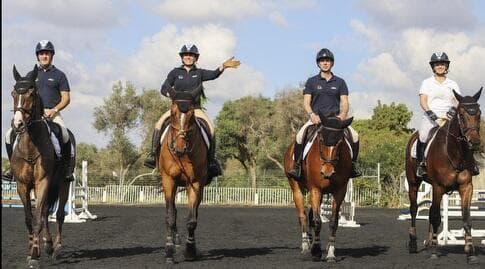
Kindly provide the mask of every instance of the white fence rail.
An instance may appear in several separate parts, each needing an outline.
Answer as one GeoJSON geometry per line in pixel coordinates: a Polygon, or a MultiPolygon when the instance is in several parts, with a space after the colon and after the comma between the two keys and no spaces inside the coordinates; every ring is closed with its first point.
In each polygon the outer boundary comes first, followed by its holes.
{"type": "MultiPolygon", "coordinates": [[[[203,204],[210,205],[249,205],[272,206],[284,206],[293,205],[293,201],[292,194],[290,189],[276,188],[250,188],[214,187],[206,187],[204,190],[203,204]]],[[[127,186],[109,185],[104,187],[89,187],[89,193],[88,202],[94,204],[117,204],[138,205],[161,204],[165,202],[163,193],[160,187],[152,186],[127,186]]],[[[375,205],[378,197],[378,192],[374,190],[361,189],[363,190],[354,190],[353,194],[353,198],[357,206],[368,206],[375,205]]],[[[181,190],[176,197],[176,203],[181,204],[187,204],[187,197],[185,191],[181,190]]]]}

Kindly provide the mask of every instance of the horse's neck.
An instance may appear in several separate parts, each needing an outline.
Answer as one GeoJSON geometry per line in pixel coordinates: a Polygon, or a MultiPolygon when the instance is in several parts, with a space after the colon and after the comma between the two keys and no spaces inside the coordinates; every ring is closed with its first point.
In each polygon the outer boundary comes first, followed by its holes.
{"type": "Polygon", "coordinates": [[[463,147],[461,141],[457,140],[457,137],[461,137],[461,135],[457,117],[454,117],[449,123],[441,128],[438,133],[434,144],[441,145],[445,145],[443,146],[437,147],[443,150],[439,154],[440,156],[444,154],[442,157],[450,158],[450,161],[459,162],[463,159],[464,154],[463,147]]]}

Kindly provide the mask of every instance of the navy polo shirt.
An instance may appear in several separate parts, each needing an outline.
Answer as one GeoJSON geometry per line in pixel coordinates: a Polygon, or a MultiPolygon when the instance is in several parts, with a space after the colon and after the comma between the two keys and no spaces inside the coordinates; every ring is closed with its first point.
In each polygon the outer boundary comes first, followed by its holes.
{"type": "MultiPolygon", "coordinates": [[[[218,78],[222,72],[218,69],[214,70],[199,69],[194,65],[188,72],[183,66],[175,68],[169,72],[166,79],[161,87],[161,94],[167,96],[168,91],[170,87],[173,87],[175,91],[187,91],[192,90],[201,85],[203,81],[212,80],[218,78]]],[[[199,108],[200,106],[200,95],[196,99],[196,107],[199,108]]]]}
{"type": "Polygon", "coordinates": [[[311,94],[311,104],[312,110],[316,113],[321,113],[325,115],[334,114],[338,114],[340,111],[340,95],[348,95],[348,89],[346,84],[344,80],[338,76],[332,75],[331,79],[327,81],[321,77],[320,72],[319,74],[309,78],[306,83],[302,94],[311,94]]]}
{"type": "Polygon", "coordinates": [[[61,91],[70,91],[69,84],[66,75],[62,71],[51,65],[48,69],[44,70],[44,69],[38,66],[38,74],[36,80],[36,86],[44,106],[44,108],[52,108],[56,106],[61,100],[61,91]]]}

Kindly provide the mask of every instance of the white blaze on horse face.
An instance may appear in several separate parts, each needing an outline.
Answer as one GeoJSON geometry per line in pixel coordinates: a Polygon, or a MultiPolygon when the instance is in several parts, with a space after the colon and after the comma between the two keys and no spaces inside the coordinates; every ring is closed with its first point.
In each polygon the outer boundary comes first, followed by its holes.
{"type": "MultiPolygon", "coordinates": [[[[23,115],[20,110],[17,110],[14,115],[14,127],[18,128],[19,126],[23,121],[23,115]]],[[[19,109],[22,108],[22,96],[20,93],[18,100],[17,106],[15,106],[19,109]]]]}
{"type": "Polygon", "coordinates": [[[184,131],[184,127],[186,114],[185,113],[181,113],[180,126],[181,124],[180,129],[180,131],[184,131]]]}

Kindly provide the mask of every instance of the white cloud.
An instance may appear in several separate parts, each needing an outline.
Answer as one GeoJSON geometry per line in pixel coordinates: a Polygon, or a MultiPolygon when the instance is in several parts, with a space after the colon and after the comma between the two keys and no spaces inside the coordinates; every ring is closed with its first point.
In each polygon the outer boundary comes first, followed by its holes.
{"type": "Polygon", "coordinates": [[[274,11],[269,14],[269,16],[270,20],[275,24],[281,27],[285,28],[289,26],[288,22],[287,21],[283,15],[279,12],[278,11],[274,11]]]}

